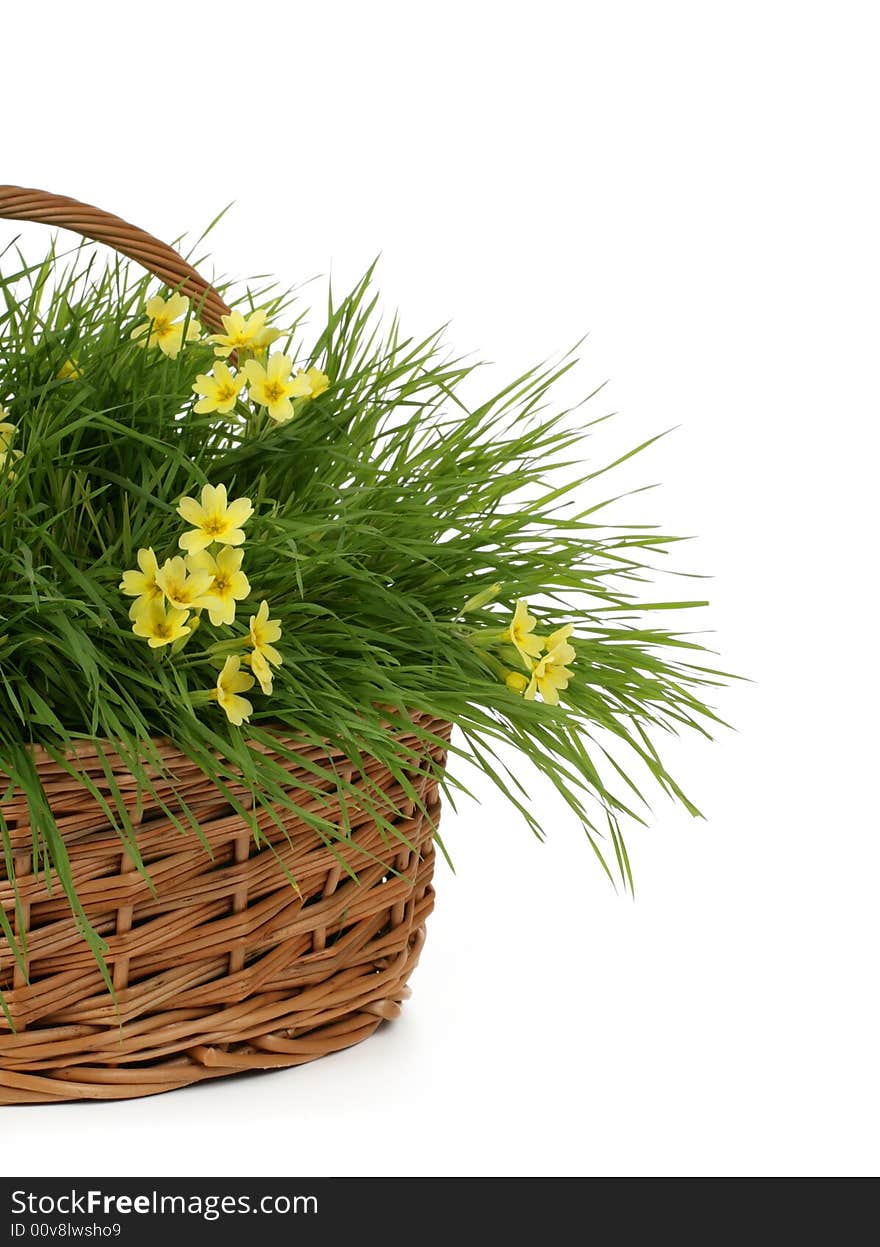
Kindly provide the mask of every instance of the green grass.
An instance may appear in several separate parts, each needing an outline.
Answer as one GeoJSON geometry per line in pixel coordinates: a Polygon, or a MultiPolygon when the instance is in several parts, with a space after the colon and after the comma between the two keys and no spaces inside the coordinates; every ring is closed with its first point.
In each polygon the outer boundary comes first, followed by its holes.
{"type": "MultiPolygon", "coordinates": [[[[477,405],[463,402],[483,376],[450,356],[439,333],[417,341],[378,317],[371,270],[346,298],[328,297],[325,320],[313,341],[301,341],[303,308],[273,288],[224,294],[236,307],[267,306],[301,367],[314,363],[328,374],[332,386],[282,427],[242,404],[240,422],[192,413],[194,377],[211,369],[213,352],[206,340],[186,346],[175,361],[129,341],[152,285],[122,262],[104,270],[86,246],[31,266],[11,248],[2,258],[0,282],[0,401],[17,427],[15,473],[0,479],[0,831],[9,865],[9,833],[2,816],[3,787],[27,794],[37,868],[55,869],[88,944],[100,959],[102,945],[75,899],[62,840],[27,749],[37,742],[61,756],[77,740],[101,740],[128,758],[147,795],[151,736],[167,736],[224,784],[239,770],[260,802],[296,802],[283,792],[284,773],[254,748],[279,723],[311,743],[325,738],[355,761],[372,754],[398,773],[407,761],[382,721],[411,710],[442,716],[457,725],[445,787],[465,789],[469,765],[495,782],[537,835],[544,830],[529,804],[523,767],[513,775],[500,759],[512,745],[561,794],[609,874],[633,886],[621,825],[646,816],[647,784],[670,794],[696,812],[662,762],[657,742],[685,728],[707,733],[717,719],[703,699],[726,677],[704,665],[699,644],[666,624],[670,611],[706,605],[701,602],[651,602],[649,581],[676,540],[647,527],[613,527],[602,516],[614,492],[592,446],[611,439],[601,416],[553,408],[553,385],[576,361],[532,369],[477,405]],[[245,567],[254,591],[234,626],[213,630],[206,619],[181,652],[153,651],[133,636],[118,582],[143,545],[171,557],[183,526],[175,506],[209,481],[251,498],[256,512],[247,526],[245,567]],[[272,697],[255,696],[251,726],[238,730],[203,695],[218,678],[213,642],[238,636],[264,597],[283,626],[283,657],[272,697]],[[574,623],[574,675],[558,707],[523,699],[502,682],[511,653],[478,643],[487,629],[503,629],[518,598],[528,598],[542,633],[574,623]],[[462,616],[464,601],[498,582],[502,589],[487,605],[462,616]],[[82,376],[60,381],[58,371],[72,357],[82,376]]],[[[122,807],[110,812],[121,839],[129,844],[132,831],[122,807]]],[[[345,834],[313,814],[308,817],[327,838],[345,834]]],[[[9,916],[1,930],[21,959],[9,916]]],[[[617,456],[613,468],[643,449],[617,456]]]]}

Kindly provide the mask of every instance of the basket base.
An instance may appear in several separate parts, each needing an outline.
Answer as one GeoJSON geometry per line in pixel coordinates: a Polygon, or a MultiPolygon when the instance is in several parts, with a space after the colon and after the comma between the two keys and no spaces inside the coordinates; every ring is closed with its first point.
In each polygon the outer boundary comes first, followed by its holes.
{"type": "MultiPolygon", "coordinates": [[[[303,994],[293,1001],[279,1002],[276,993],[255,994],[244,1005],[211,1016],[212,1029],[232,1023],[238,1033],[248,1032],[248,1041],[216,1044],[198,1044],[166,1059],[138,1066],[112,1063],[68,1066],[48,1064],[41,1073],[13,1066],[0,1069],[0,1105],[137,1098],[155,1095],[211,1079],[254,1071],[267,1071],[294,1067],[355,1045],[370,1037],[383,1022],[398,1018],[403,1003],[412,993],[406,982],[417,964],[425,936],[425,925],[414,929],[407,948],[386,967],[351,976],[348,988],[354,1006],[346,1009],[337,1001],[338,984],[333,979],[328,985],[335,1002],[323,1011],[317,1003],[308,1022],[303,1019],[303,994]]],[[[34,1045],[52,1046],[54,1037],[43,1031],[32,1035],[34,1045]]],[[[2,1051],[9,1041],[0,1040],[0,1061],[7,1055],[2,1051]]]]}
{"type": "MultiPolygon", "coordinates": [[[[178,754],[168,759],[176,798],[198,817],[202,841],[184,837],[166,807],[141,820],[137,843],[153,882],[152,890],[94,808],[84,810],[67,774],[43,775],[90,920],[105,941],[115,994],[110,994],[63,901],[42,876],[28,875],[30,830],[11,802],[6,813],[16,862],[17,920],[27,922],[28,976],[0,945],[0,979],[15,1029],[0,1018],[0,1105],[144,1097],[234,1073],[292,1067],[359,1043],[399,1014],[425,939],[425,922],[433,907],[434,832],[439,821],[436,766],[442,764],[449,726],[441,723],[429,752],[435,766],[413,771],[405,786],[382,771],[364,777],[372,795],[378,789],[387,801],[382,822],[376,822],[374,794],[369,812],[347,797],[344,815],[347,835],[329,844],[281,805],[260,816],[264,843],[257,849],[250,829],[191,762],[178,754]]],[[[95,760],[90,779],[96,787],[106,780],[102,760],[95,760]]],[[[330,786],[320,808],[332,812],[338,793],[330,786]]],[[[291,767],[291,786],[315,780],[291,767]]],[[[0,878],[0,900],[12,899],[12,885],[0,878]]],[[[113,783],[126,782],[118,769],[113,783]]]]}

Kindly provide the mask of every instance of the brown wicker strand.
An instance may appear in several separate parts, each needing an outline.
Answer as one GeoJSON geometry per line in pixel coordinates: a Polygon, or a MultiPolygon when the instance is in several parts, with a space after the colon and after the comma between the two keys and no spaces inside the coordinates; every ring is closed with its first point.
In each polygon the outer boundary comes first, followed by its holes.
{"type": "Polygon", "coordinates": [[[222,317],[229,314],[230,309],[214,288],[186,261],[171,247],[146,232],[103,210],[67,197],[39,190],[0,184],[0,218],[36,222],[70,230],[90,239],[107,245],[137,262],[169,286],[178,289],[192,300],[203,323],[216,332],[223,331],[222,317]]]}

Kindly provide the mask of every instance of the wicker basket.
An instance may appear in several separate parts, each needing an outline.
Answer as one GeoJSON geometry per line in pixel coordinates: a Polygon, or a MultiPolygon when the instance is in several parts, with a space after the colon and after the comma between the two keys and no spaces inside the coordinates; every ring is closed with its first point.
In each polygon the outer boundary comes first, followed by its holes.
{"type": "MultiPolygon", "coordinates": [[[[32,875],[32,841],[26,802],[15,794],[4,803],[20,899],[18,908],[0,855],[0,900],[27,946],[27,976],[0,936],[0,980],[16,1029],[0,1017],[0,1105],[146,1096],[234,1072],[294,1066],[357,1043],[399,1012],[424,939],[425,921],[432,907],[433,833],[440,815],[436,779],[451,728],[443,721],[417,715],[418,733],[403,733],[400,742],[424,759],[409,775],[420,801],[416,803],[378,762],[366,767],[374,810],[378,788],[387,804],[381,813],[396,826],[400,839],[393,839],[359,806],[356,793],[364,784],[345,758],[308,748],[300,758],[330,762],[354,788],[342,812],[336,783],[308,799],[311,808],[344,829],[331,849],[302,819],[283,807],[257,814],[266,845],[257,851],[252,831],[206,774],[168,742],[156,741],[167,777],[155,780],[159,801],[142,809],[135,783],[121,759],[85,745],[76,756],[105,805],[47,755],[36,750],[36,765],[68,852],[74,882],[90,921],[107,942],[115,1002],[78,931],[58,882],[50,890],[43,873],[32,875]],[[139,825],[136,838],[154,890],[131,862],[105,814],[116,787],[139,825]],[[196,816],[209,852],[197,837],[182,836],[172,815],[185,807],[196,816]]],[[[48,222],[109,244],[196,300],[203,322],[215,329],[228,309],[221,299],[175,251],[112,215],[69,199],[14,187],[0,187],[0,216],[48,222]]],[[[291,791],[315,785],[314,772],[285,762],[291,791]]]]}

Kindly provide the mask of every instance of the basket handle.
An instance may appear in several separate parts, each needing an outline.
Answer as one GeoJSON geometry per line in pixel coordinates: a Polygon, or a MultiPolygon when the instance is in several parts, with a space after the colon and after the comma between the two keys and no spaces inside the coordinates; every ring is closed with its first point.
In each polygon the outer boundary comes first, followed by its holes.
{"type": "Polygon", "coordinates": [[[137,262],[172,288],[178,289],[192,300],[203,323],[215,332],[223,331],[222,317],[231,313],[229,308],[214,288],[172,248],[146,232],[103,210],[67,197],[39,190],[0,184],[0,217],[49,224],[75,232],[89,239],[105,244],[137,262]]]}

